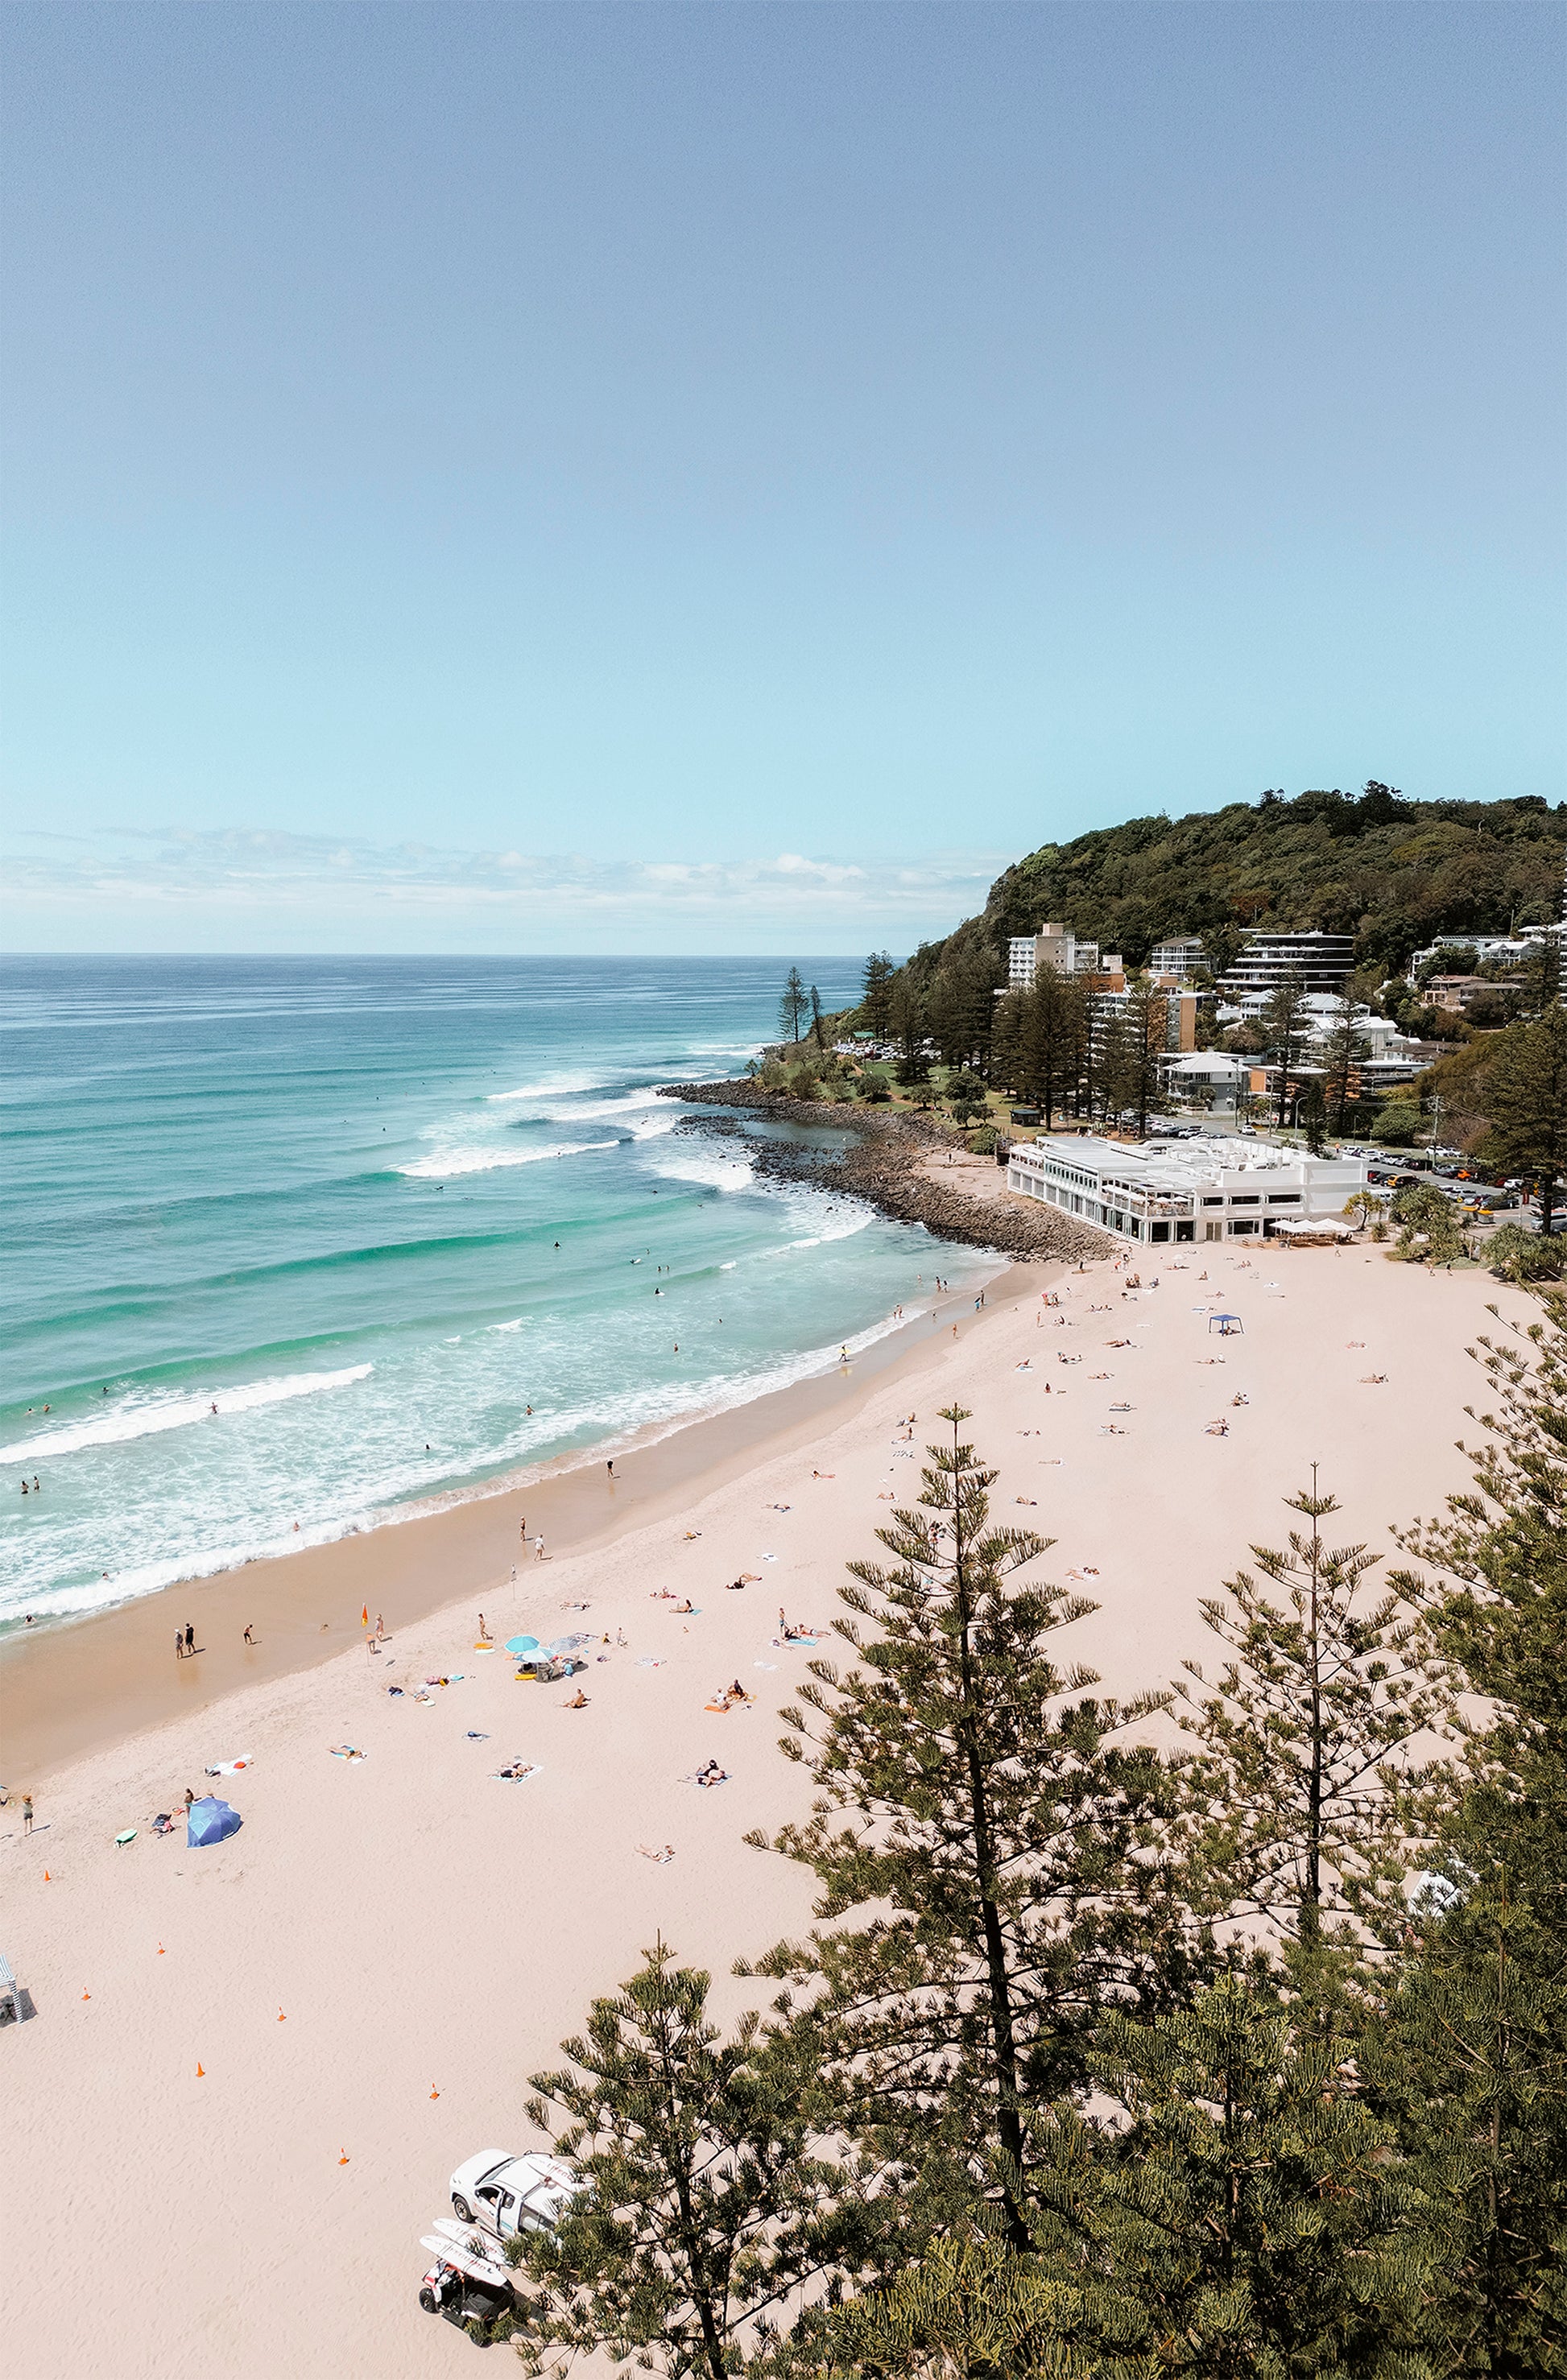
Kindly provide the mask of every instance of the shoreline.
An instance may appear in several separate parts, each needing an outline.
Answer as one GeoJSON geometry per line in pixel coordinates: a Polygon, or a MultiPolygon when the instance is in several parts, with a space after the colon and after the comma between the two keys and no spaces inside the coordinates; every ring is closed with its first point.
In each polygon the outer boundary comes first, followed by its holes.
{"type": "Polygon", "coordinates": [[[857,1197],[892,1220],[921,1223],[933,1236],[1016,1258],[1092,1262],[1112,1255],[1118,1242],[1052,1207],[995,1196],[980,1196],[935,1177],[934,1161],[966,1154],[966,1144],[928,1115],[854,1102],[804,1100],[741,1080],[661,1085],[659,1097],[852,1135],[853,1145],[839,1155],[747,1138],[760,1171],[857,1197]]]}
{"type": "Polygon", "coordinates": [[[363,1639],[362,1609],[395,1632],[429,1618],[457,1599],[479,1597],[502,1611],[547,1588],[553,1557],[597,1549],[844,1420],[887,1380],[917,1372],[954,1330],[1015,1307],[1047,1278],[1039,1259],[1007,1262],[998,1250],[1002,1269],[982,1286],[988,1306],[975,1315],[969,1294],[938,1298],[851,1359],[725,1408],[698,1412],[620,1445],[610,1482],[601,1447],[524,1481],[481,1488],[411,1518],[391,1519],[322,1544],[180,1581],[91,1613],[56,1620],[0,1643],[0,1723],[6,1789],[18,1791],[120,1742],[176,1721],[251,1686],[284,1681],[325,1663],[363,1639]],[[176,1661],[167,1642],[172,1624],[196,1626],[198,1655],[176,1661]],[[544,1536],[546,1561],[518,1543],[525,1520],[528,1536],[544,1536]],[[244,1645],[245,1627],[254,1626],[257,1643],[244,1645]]]}
{"type": "Polygon", "coordinates": [[[417,2304],[420,2239],[456,2167],[484,2142],[518,2154],[541,2144],[521,2107],[525,2085],[657,1938],[712,1976],[712,2021],[728,2028],[759,1996],[733,1964],[810,1926],[815,1884],[798,1863],[754,1848],[799,1815],[809,1784],[779,1746],[776,1717],[837,1641],[846,1564],[878,1557],[878,1531],[919,1493],[919,1467],[950,1404],[989,1469],[992,1523],[1039,1528],[1048,1543],[1039,1574],[1086,1597],[1063,1650],[1120,1696],[1163,1686],[1214,1645],[1202,1609],[1253,1544],[1277,1544],[1312,1463],[1342,1509],[1333,1534],[1397,1563],[1390,1530],[1468,1486],[1464,1402],[1476,1392],[1463,1352],[1492,1322],[1531,1319],[1530,1297],[1476,1273],[1433,1276],[1363,1249],[1321,1248],[1273,1268],[1244,1257],[1179,1257],[1136,1291],[1103,1265],[1051,1281],[1060,1305],[1040,1303],[1037,1268],[993,1290],[985,1331],[923,1325],[877,1374],[825,1382],[821,1402],[729,1461],[670,1478],[695,1429],[649,1450],[646,1498],[484,1607],[492,1633],[589,1631],[577,1693],[516,1682],[510,1661],[474,1650],[474,1607],[432,1522],[420,1610],[376,1659],[335,1624],[294,1669],[115,1742],[52,1779],[29,1836],[14,1805],[0,1813],[8,1956],[23,1992],[23,2022],[6,2029],[8,2129],[6,2206],[16,2277],[1,2324],[11,2367],[35,2380],[77,2380],[103,2367],[103,2303],[112,2304],[115,2380],[245,2380],[373,2368],[380,2380],[425,2380],[454,2350],[417,2304]],[[243,1831],[206,1850],[151,1828],[220,1762],[248,1766],[218,1782],[243,1831]],[[60,2231],[103,2234],[96,2291],[60,2291],[60,2231]],[[136,2175],[121,2219],[99,2224],[100,2171],[136,2175]],[[1242,1314],[1245,1333],[1220,1342],[1209,1330],[1214,1309],[1242,1314]],[[723,1791],[693,1791],[694,1772],[716,1756],[723,1791]]]}

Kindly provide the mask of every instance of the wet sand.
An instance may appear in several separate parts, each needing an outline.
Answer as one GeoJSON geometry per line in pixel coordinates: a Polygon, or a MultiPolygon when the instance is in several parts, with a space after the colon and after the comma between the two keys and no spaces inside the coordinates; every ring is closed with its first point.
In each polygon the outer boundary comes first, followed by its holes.
{"type": "MultiPolygon", "coordinates": [[[[919,1366],[932,1334],[978,1321],[973,1293],[927,1301],[914,1318],[832,1371],[630,1445],[615,1454],[613,1482],[602,1452],[575,1459],[519,1486],[453,1502],[443,1510],[167,1588],[87,1618],[14,1634],[0,1648],[0,1776],[7,1785],[33,1784],[67,1763],[140,1730],[196,1713],[229,1694],[317,1666],[364,1642],[363,1610],[395,1631],[458,1597],[495,1602],[516,1569],[524,1581],[565,1554],[604,1547],[627,1529],[674,1513],[733,1477],[763,1451],[795,1446],[860,1406],[877,1385],[919,1366]],[[174,1633],[188,1621],[196,1628],[197,1656],[176,1659],[174,1633]],[[548,1561],[519,1541],[525,1519],[529,1539],[542,1533],[548,1561]]],[[[1009,1265],[984,1287],[988,1316],[1038,1293],[1063,1266],[1009,1265]]]]}
{"type": "MultiPolygon", "coordinates": [[[[1477,1273],[1434,1278],[1354,1248],[1164,1269],[1160,1290],[1128,1297],[1107,1266],[1061,1280],[1062,1308],[1041,1304],[1038,1271],[978,1326],[924,1328],[885,1367],[705,1466],[674,1439],[648,1451],[641,1506],[582,1507],[580,1547],[481,1594],[460,1592],[458,1535],[479,1529],[467,1560],[485,1572],[484,1509],[338,1549],[343,1637],[357,1637],[365,1551],[407,1568],[410,1619],[374,1659],[358,1641],[324,1654],[299,1622],[310,1666],[256,1682],[111,1743],[45,1779],[31,1838],[0,1807],[0,1942],[27,1994],[25,2022],[0,2027],[6,2122],[0,2221],[9,2252],[0,2367],[24,2380],[253,2380],[374,2373],[379,2380],[434,2380],[467,2364],[468,2344],[418,2309],[421,2248],[456,2164],[480,2150],[541,2146],[524,2111],[528,2082],[658,1936],[711,1973],[721,2023],[759,1998],[731,1967],[810,1924],[812,1877],[744,1839],[802,1813],[809,1783],[778,1749],[779,1718],[816,1654],[779,1636],[778,1611],[831,1631],[847,1561],[877,1554],[876,1529],[919,1493],[921,1452],[950,1402],[971,1409],[967,1434],[997,1472],[992,1514],[1056,1540],[1038,1569],[1099,1605],[1055,1641],[1056,1658],[1093,1666],[1116,1694],[1167,1683],[1187,1654],[1212,1658],[1199,1608],[1261,1543],[1281,1544],[1312,1460],[1344,1507],[1330,1534],[1395,1557],[1389,1531],[1469,1483],[1454,1443],[1477,1381],[1464,1347],[1530,1302],[1477,1273]],[[565,1686],[518,1682],[504,1653],[474,1649],[478,1602],[496,1634],[585,1632],[582,1709],[565,1686]],[[244,1820],[231,1840],[204,1850],[149,1828],[188,1788],[223,1792],[244,1820]],[[730,1781],[701,1792],[691,1772],[715,1755],[730,1781]],[[1244,1337],[1211,1332],[1212,1305],[1243,1315],[1244,1337]],[[738,1679],[754,1701],[723,1712],[716,1690],[738,1679]],[[538,1772],[519,1784],[493,1773],[519,1756],[538,1772]],[[82,2242],[81,2277],[62,2278],[69,2242],[82,2242]],[[244,1755],[252,1765],[214,1781],[205,1769],[244,1755]]],[[[302,1565],[277,1564],[278,1593],[293,1597],[302,1565]]]]}

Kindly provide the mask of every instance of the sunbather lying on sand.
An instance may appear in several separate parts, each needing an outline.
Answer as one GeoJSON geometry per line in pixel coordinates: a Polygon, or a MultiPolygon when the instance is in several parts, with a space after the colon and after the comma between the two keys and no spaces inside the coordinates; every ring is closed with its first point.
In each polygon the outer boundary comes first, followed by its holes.
{"type": "Polygon", "coordinates": [[[657,1848],[639,1843],[636,1848],[640,1855],[655,1864],[668,1864],[675,1856],[674,1847],[667,1844],[662,1847],[657,1848]]]}
{"type": "Polygon", "coordinates": [[[699,1787],[707,1789],[729,1780],[727,1772],[723,1771],[715,1760],[711,1760],[697,1771],[693,1781],[699,1787]]]}

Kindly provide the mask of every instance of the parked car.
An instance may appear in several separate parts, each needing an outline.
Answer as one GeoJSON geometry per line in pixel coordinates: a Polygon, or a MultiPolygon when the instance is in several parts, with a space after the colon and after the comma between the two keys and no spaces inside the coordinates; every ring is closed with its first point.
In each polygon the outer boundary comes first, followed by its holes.
{"type": "Polygon", "coordinates": [[[423,2242],[434,2251],[435,2260],[422,2277],[418,2302],[426,2313],[438,2313],[461,2330],[476,2346],[489,2347],[504,2317],[506,2330],[515,2317],[516,2301],[505,2275],[488,2271],[482,2261],[437,2242],[423,2242]]]}
{"type": "Polygon", "coordinates": [[[474,2222],[504,2241],[521,2231],[545,2229],[556,2220],[563,2206],[580,2185],[564,2161],[541,2153],[519,2155],[491,2149],[470,2157],[452,2174],[450,2184],[452,2208],[461,2223],[474,2222]]]}

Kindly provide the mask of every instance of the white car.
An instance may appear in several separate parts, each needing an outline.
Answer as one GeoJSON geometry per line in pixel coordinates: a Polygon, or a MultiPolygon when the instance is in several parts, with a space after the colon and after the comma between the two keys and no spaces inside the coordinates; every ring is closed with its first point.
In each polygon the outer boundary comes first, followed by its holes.
{"type": "Polygon", "coordinates": [[[504,2240],[522,2231],[545,2229],[554,2222],[566,2201],[581,2186],[564,2161],[540,2153],[517,2156],[509,2152],[491,2150],[471,2156],[452,2174],[450,2185],[452,2208],[461,2223],[475,2223],[504,2240]]]}

